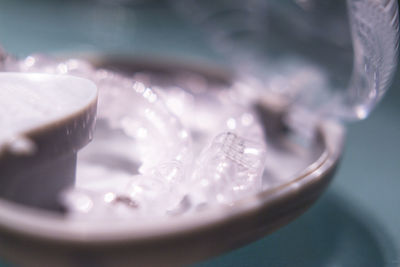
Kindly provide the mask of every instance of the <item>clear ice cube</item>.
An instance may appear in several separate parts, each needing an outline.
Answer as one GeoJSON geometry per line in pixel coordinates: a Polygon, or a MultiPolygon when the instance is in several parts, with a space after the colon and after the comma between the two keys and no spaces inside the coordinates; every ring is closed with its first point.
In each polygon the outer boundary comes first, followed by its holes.
{"type": "Polygon", "coordinates": [[[261,176],[264,168],[265,156],[265,149],[264,145],[241,137],[231,132],[226,132],[215,137],[210,146],[203,151],[199,158],[194,172],[192,178],[192,187],[196,189],[192,192],[198,199],[201,202],[215,201],[226,204],[251,193],[257,192],[261,187],[261,176]]]}

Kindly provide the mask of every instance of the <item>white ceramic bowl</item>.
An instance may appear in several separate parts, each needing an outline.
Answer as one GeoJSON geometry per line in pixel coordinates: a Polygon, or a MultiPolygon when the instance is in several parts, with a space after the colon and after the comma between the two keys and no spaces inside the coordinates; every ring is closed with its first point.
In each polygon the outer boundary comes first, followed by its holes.
{"type": "MultiPolygon", "coordinates": [[[[0,199],[0,256],[16,264],[31,266],[163,266],[184,264],[207,258],[238,247],[260,238],[286,224],[301,214],[316,201],[331,180],[340,157],[342,150],[344,128],[338,123],[326,120],[319,123],[316,134],[308,148],[303,148],[290,138],[289,132],[279,132],[279,137],[269,141],[279,146],[279,163],[275,175],[291,172],[291,178],[277,186],[241,200],[229,206],[213,206],[193,214],[162,219],[133,226],[129,221],[116,221],[110,224],[69,220],[62,214],[31,208],[2,199],[0,199]],[[291,164],[295,161],[304,163],[300,171],[291,164]],[[312,155],[312,163],[308,155],[312,155]]],[[[280,118],[279,112],[265,105],[263,112],[266,117],[280,118]]],[[[209,75],[195,68],[197,73],[208,77],[209,75]]],[[[269,130],[281,131],[273,128],[269,130]]]]}

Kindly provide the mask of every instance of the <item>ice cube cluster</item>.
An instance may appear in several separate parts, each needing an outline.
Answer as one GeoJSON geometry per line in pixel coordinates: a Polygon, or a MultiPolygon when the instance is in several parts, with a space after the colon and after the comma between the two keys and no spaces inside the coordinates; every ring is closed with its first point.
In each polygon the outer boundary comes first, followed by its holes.
{"type": "Polygon", "coordinates": [[[39,72],[75,75],[95,81],[99,89],[99,96],[97,126],[92,143],[80,153],[78,160],[77,182],[74,188],[70,188],[62,194],[61,200],[68,210],[70,218],[88,220],[112,220],[116,218],[139,219],[149,219],[159,216],[174,216],[197,212],[206,206],[231,204],[241,198],[255,193],[261,189],[261,181],[265,163],[266,151],[265,138],[262,127],[250,103],[245,101],[246,97],[233,87],[211,88],[202,77],[186,76],[193,79],[190,83],[179,83],[162,86],[151,84],[151,77],[139,73],[129,76],[108,70],[94,68],[87,62],[75,59],[57,61],[41,55],[33,55],[19,61],[8,60],[3,67],[6,71],[39,72]]]}

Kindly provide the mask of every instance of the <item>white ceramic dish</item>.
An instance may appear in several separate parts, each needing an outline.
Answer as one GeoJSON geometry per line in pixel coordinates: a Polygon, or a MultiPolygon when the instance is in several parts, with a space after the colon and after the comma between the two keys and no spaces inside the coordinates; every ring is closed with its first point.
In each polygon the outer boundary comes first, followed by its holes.
{"type": "MultiPolygon", "coordinates": [[[[280,175],[290,173],[291,178],[286,177],[286,182],[248,198],[239,201],[231,206],[214,206],[190,215],[167,218],[135,225],[126,220],[109,224],[69,220],[61,214],[30,208],[5,200],[0,200],[0,255],[14,263],[32,266],[52,265],[57,266],[94,266],[100,263],[106,266],[140,266],[177,265],[189,263],[212,256],[245,244],[263,236],[286,224],[306,210],[324,190],[331,179],[342,151],[344,129],[340,124],[326,120],[319,124],[317,132],[309,148],[303,148],[289,137],[289,132],[279,134],[279,138],[273,139],[275,145],[280,144],[276,154],[282,163],[274,175],[279,175],[279,169],[286,170],[280,175]],[[304,167],[298,171],[299,162],[304,167]]],[[[264,116],[280,118],[279,114],[265,106],[264,116]]],[[[269,125],[271,131],[281,131],[273,126],[269,125]]]]}

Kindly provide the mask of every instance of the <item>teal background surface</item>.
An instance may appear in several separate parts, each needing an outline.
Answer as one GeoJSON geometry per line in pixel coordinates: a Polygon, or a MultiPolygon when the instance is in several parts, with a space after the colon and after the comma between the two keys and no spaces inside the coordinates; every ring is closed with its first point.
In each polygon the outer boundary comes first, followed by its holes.
{"type": "MultiPolygon", "coordinates": [[[[338,173],[327,191],[313,207],[298,219],[270,235],[256,242],[213,259],[193,265],[198,267],[217,266],[385,266],[391,267],[400,266],[400,97],[400,73],[398,73],[391,89],[382,102],[367,120],[348,125],[348,134],[345,152],[338,173]]],[[[102,36],[102,31],[98,31],[85,21],[86,16],[105,16],[104,27],[113,33],[114,18],[104,10],[93,11],[88,3],[79,1],[66,4],[62,1],[0,1],[0,42],[8,52],[21,56],[37,51],[54,52],[92,50],[112,51],[125,49],[136,54],[162,54],[165,47],[169,47],[169,53],[184,54],[196,60],[196,56],[190,53],[194,49],[199,53],[210,57],[214,56],[211,51],[200,42],[201,38],[187,26],[164,11],[162,7],[154,6],[145,8],[133,15],[125,14],[123,23],[128,30],[134,24],[128,47],[102,36]],[[90,31],[89,35],[81,34],[90,31]],[[179,33],[186,33],[185,37],[179,33]],[[74,19],[70,20],[73,13],[74,19]]],[[[0,266],[12,266],[0,260],[0,266]]]]}

